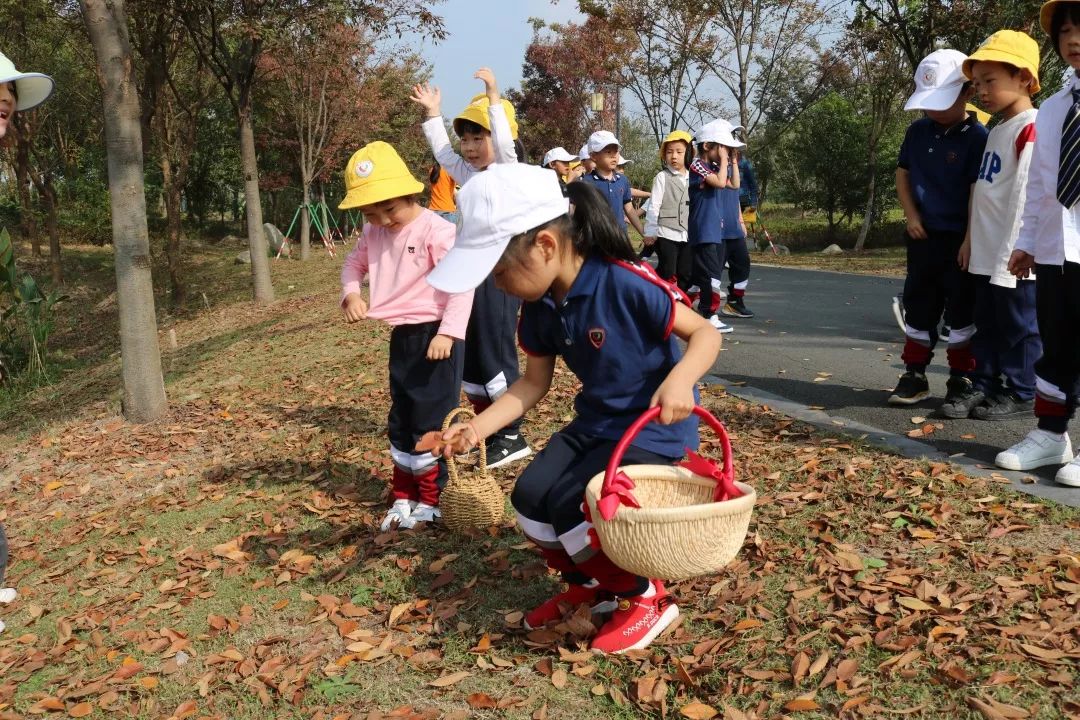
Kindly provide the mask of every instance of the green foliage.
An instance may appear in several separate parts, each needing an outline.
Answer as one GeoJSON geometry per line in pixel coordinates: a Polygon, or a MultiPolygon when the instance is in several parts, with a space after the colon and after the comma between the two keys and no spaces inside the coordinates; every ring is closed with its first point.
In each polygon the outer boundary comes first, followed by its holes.
{"type": "Polygon", "coordinates": [[[19,274],[15,262],[13,248],[8,231],[0,228],[0,300],[9,304],[0,311],[0,378],[5,378],[9,374],[22,376],[32,383],[45,382],[49,380],[47,357],[48,340],[54,328],[53,307],[67,298],[54,290],[45,295],[30,274],[19,274]]]}

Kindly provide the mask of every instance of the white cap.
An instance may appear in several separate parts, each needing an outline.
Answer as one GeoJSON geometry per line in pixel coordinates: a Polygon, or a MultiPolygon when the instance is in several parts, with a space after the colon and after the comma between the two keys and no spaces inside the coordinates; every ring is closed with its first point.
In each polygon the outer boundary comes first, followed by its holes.
{"type": "Polygon", "coordinates": [[[519,163],[495,164],[470,179],[457,194],[457,206],[461,219],[454,246],[427,276],[428,283],[436,289],[449,293],[466,292],[480,285],[496,265],[512,238],[542,225],[569,212],[569,199],[564,195],[556,173],[552,170],[519,163]]]}
{"type": "Polygon", "coordinates": [[[570,162],[577,159],[561,146],[559,146],[550,150],[544,155],[542,165],[544,167],[548,167],[552,161],[557,161],[570,162]]]}
{"type": "Polygon", "coordinates": [[[694,140],[699,143],[710,142],[714,142],[729,147],[738,148],[746,145],[738,140],[733,135],[734,130],[742,128],[739,126],[734,126],[726,120],[722,119],[718,119],[707,123],[700,128],[694,135],[694,140]]]}
{"type": "Polygon", "coordinates": [[[590,153],[600,152],[607,147],[613,145],[617,147],[622,147],[613,132],[602,130],[591,134],[587,142],[587,147],[590,153]]]}
{"type": "Polygon", "coordinates": [[[622,166],[628,164],[633,161],[622,156],[620,151],[617,160],[617,165],[622,166]]]}
{"type": "Polygon", "coordinates": [[[584,161],[591,160],[591,156],[589,152],[588,143],[582,146],[579,152],[578,160],[584,161]]]}
{"type": "Polygon", "coordinates": [[[964,53],[949,48],[933,52],[920,62],[914,77],[916,88],[905,104],[904,110],[923,110],[940,111],[949,109],[956,101],[960,91],[967,79],[963,71],[963,65],[967,57],[964,53]]]}
{"type": "Polygon", "coordinates": [[[54,87],[54,82],[50,76],[39,73],[24,73],[17,70],[11,60],[0,52],[0,83],[15,82],[17,99],[15,110],[22,111],[32,109],[43,102],[52,94],[54,87]]]}

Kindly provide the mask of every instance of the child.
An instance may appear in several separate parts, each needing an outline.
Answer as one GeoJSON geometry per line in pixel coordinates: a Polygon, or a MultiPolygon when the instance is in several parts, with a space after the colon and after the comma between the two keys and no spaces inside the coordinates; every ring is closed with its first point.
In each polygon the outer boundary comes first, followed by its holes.
{"type": "MultiPolygon", "coordinates": [[[[518,159],[514,141],[517,135],[512,106],[500,97],[494,75],[488,68],[481,68],[474,76],[485,83],[486,94],[475,98],[453,121],[454,130],[460,139],[461,156],[451,149],[440,111],[441,95],[438,89],[423,85],[414,86],[412,99],[425,109],[424,133],[437,159],[462,186],[494,163],[516,163],[518,159]]],[[[465,393],[476,412],[480,412],[501,395],[520,375],[515,338],[519,301],[497,289],[490,278],[477,289],[466,335],[463,383],[465,393]]],[[[520,421],[515,421],[493,436],[487,446],[488,467],[493,469],[526,457],[532,452],[520,429],[520,421]]]]}
{"type": "Polygon", "coordinates": [[[581,176],[593,172],[595,165],[591,157],[588,145],[588,141],[580,150],[578,157],[580,162],[581,172],[581,176]]]}
{"type": "Polygon", "coordinates": [[[391,404],[387,428],[394,465],[392,487],[393,503],[381,524],[381,529],[413,527],[417,522],[431,522],[439,517],[439,488],[445,484],[446,463],[429,453],[413,452],[423,433],[440,427],[446,415],[457,406],[461,388],[464,340],[473,291],[451,295],[433,290],[422,280],[454,243],[455,226],[418,204],[417,197],[424,185],[415,180],[392,146],[377,140],[353,154],[345,171],[346,196],[338,209],[358,208],[366,221],[355,249],[346,257],[341,274],[343,314],[348,322],[379,318],[391,325],[389,368],[391,404]],[[361,282],[369,275],[369,304],[361,296],[361,282]]]}
{"type": "Polygon", "coordinates": [[[688,243],[689,197],[687,163],[692,157],[692,136],[684,131],[673,131],[661,142],[660,155],[664,167],[654,178],[651,191],[651,200],[645,220],[645,236],[643,240],[646,246],[655,245],[659,259],[656,272],[663,278],[675,283],[684,291],[690,288],[693,265],[693,254],[688,243]]]}
{"type": "Polygon", "coordinates": [[[725,264],[724,245],[725,233],[721,190],[728,187],[732,175],[730,167],[731,161],[728,148],[739,144],[731,133],[729,124],[722,120],[715,120],[704,125],[695,135],[697,151],[689,170],[689,213],[688,238],[693,254],[693,282],[699,289],[699,311],[720,333],[730,333],[733,328],[722,321],[717,314],[723,269],[725,264]]]}
{"type": "Polygon", "coordinates": [[[1076,124],[1080,97],[1080,2],[1051,1],[1043,4],[1039,24],[1050,37],[1059,56],[1075,71],[1066,87],[1044,102],[1036,118],[1036,138],[1021,228],[1008,267],[1017,278],[1026,278],[1036,269],[1037,317],[1044,352],[1036,363],[1036,393],[1034,409],[1038,425],[1023,440],[998,454],[994,462],[1000,467],[1017,471],[1064,463],[1054,478],[1059,484],[1080,488],[1080,456],[1072,457],[1072,444],[1066,429],[1076,410],[1080,386],[1080,208],[1076,205],[1080,192],[1077,175],[1073,170],[1080,161],[1076,124]]]}
{"type": "Polygon", "coordinates": [[[989,132],[977,182],[973,189],[969,230],[960,252],[959,264],[975,277],[975,334],[971,342],[975,361],[976,396],[982,401],[971,410],[972,417],[988,420],[1002,420],[1031,411],[1035,394],[1035,362],[1042,352],[1037,323],[1034,281],[1017,281],[1006,268],[1019,231],[1031,159],[1036,140],[1035,127],[1036,112],[1030,98],[1039,91],[1039,48],[1035,40],[1021,32],[1005,30],[993,34],[963,63],[964,75],[973,80],[981,105],[989,111],[1000,115],[1000,123],[989,132]]]}
{"type": "Polygon", "coordinates": [[[457,215],[454,196],[457,187],[456,180],[436,161],[432,166],[429,172],[430,194],[428,208],[436,213],[441,217],[452,223],[456,223],[457,215]]]}
{"type": "MultiPolygon", "coordinates": [[[[0,141],[5,137],[16,112],[30,110],[43,102],[53,93],[54,83],[51,77],[38,73],[26,73],[18,71],[11,60],[0,52],[0,141]]],[[[3,526],[0,522],[0,603],[9,604],[17,598],[17,591],[13,588],[5,587],[4,582],[8,561],[8,542],[3,526]]],[[[0,620],[0,632],[4,632],[5,624],[0,620]]]]}
{"type": "Polygon", "coordinates": [[[968,115],[965,108],[974,91],[961,70],[967,56],[955,50],[937,50],[926,57],[919,65],[915,76],[916,89],[905,105],[905,110],[924,110],[926,116],[910,124],[900,149],[896,179],[897,194],[906,217],[907,271],[903,294],[906,343],[901,357],[906,369],[887,402],[893,405],[913,405],[931,396],[925,373],[938,339],[937,326],[944,312],[946,325],[950,326],[947,355],[950,372],[945,401],[938,412],[946,417],[966,417],[981,400],[970,377],[975,365],[970,345],[973,332],[974,280],[959,267],[958,254],[966,233],[971,189],[978,177],[987,134],[986,128],[968,115]]]}
{"type": "Polygon", "coordinates": [[[577,179],[585,171],[578,171],[572,168],[571,164],[576,158],[562,147],[558,146],[548,151],[544,156],[542,166],[555,171],[564,185],[577,179]]]}
{"type": "Polygon", "coordinates": [[[679,613],[660,582],[632,575],[614,565],[600,548],[583,509],[585,485],[604,468],[624,430],[648,407],[661,406],[660,424],[648,425],[625,455],[624,464],[672,464],[698,444],[696,418],[689,415],[697,399],[696,383],[716,359],[721,339],[710,325],[676,300],[673,290],[653,273],[635,264],[634,252],[623,229],[616,224],[606,199],[589,183],[572,183],[566,187],[567,199],[552,173],[528,166],[498,166],[465,187],[458,199],[464,221],[455,246],[428,280],[448,293],[466,290],[480,282],[492,267],[499,286],[524,300],[518,338],[528,357],[524,377],[488,409],[469,423],[453,425],[443,436],[445,454],[472,446],[543,399],[550,387],[558,355],[582,382],[575,404],[577,418],[555,435],[517,481],[511,500],[524,534],[537,544],[551,568],[561,572],[569,587],[524,616],[529,628],[560,619],[566,606],[596,603],[605,591],[618,597],[617,609],[592,642],[592,649],[613,654],[646,647],[679,613]],[[676,337],[688,342],[684,356],[676,337]]]}
{"type": "MultiPolygon", "coordinates": [[[[751,318],[755,315],[745,305],[745,293],[748,286],[751,263],[746,241],[747,233],[742,213],[740,196],[742,183],[739,147],[746,146],[741,142],[737,145],[728,146],[730,165],[728,185],[719,190],[723,216],[724,240],[723,244],[729,279],[727,299],[719,313],[724,317],[751,318]]],[[[728,124],[730,133],[734,139],[734,131],[740,127],[728,124]]]]}
{"type": "Polygon", "coordinates": [[[644,229],[640,222],[639,216],[632,202],[631,186],[625,175],[617,172],[620,155],[620,144],[614,134],[608,131],[597,131],[590,136],[587,145],[594,168],[582,177],[581,181],[589,183],[596,187],[607,200],[617,224],[625,234],[628,221],[640,235],[644,235],[644,229]]]}

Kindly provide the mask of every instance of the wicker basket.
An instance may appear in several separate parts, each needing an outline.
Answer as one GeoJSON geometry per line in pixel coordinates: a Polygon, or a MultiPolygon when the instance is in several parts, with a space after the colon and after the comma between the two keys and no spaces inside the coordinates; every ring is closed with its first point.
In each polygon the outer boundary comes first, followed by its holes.
{"type": "Polygon", "coordinates": [[[689,468],[681,466],[636,465],[619,468],[623,454],[641,428],[658,416],[660,408],[650,409],[627,430],[614,452],[606,470],[591,479],[585,492],[592,522],[604,551],[615,564],[630,572],[650,578],[678,580],[715,573],[724,567],[734,558],[745,539],[756,495],[753,487],[734,480],[730,441],[723,425],[702,407],[693,411],[714,428],[720,437],[723,451],[723,467],[717,468],[703,458],[692,456],[689,468]]]}
{"type": "MultiPolygon", "coordinates": [[[[486,446],[481,442],[479,446],[479,473],[470,478],[460,474],[453,454],[447,458],[449,481],[440,496],[440,506],[443,522],[448,528],[458,531],[474,528],[482,528],[502,523],[505,518],[505,498],[502,490],[487,470],[486,446]]],[[[460,416],[470,419],[475,415],[466,408],[456,408],[445,418],[443,425],[444,431],[460,416]]]]}

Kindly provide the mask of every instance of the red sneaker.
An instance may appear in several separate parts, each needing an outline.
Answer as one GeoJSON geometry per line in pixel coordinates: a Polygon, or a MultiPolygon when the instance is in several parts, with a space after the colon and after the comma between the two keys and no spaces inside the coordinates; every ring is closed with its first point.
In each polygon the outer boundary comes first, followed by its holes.
{"type": "Polygon", "coordinates": [[[624,598],[619,600],[619,605],[612,617],[600,630],[591,643],[591,649],[606,653],[619,654],[632,650],[645,648],[679,616],[679,610],[661,584],[654,581],[657,594],[648,598],[642,597],[624,598]]]}
{"type": "Polygon", "coordinates": [[[572,584],[563,584],[563,590],[559,593],[526,614],[524,621],[525,628],[530,630],[541,627],[550,622],[560,620],[565,616],[565,611],[583,604],[591,604],[593,614],[610,612],[616,609],[617,603],[606,593],[598,587],[589,587],[572,584]]]}

